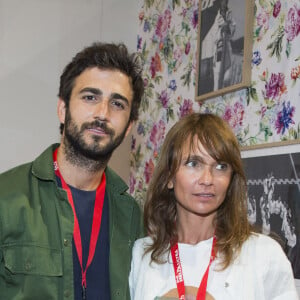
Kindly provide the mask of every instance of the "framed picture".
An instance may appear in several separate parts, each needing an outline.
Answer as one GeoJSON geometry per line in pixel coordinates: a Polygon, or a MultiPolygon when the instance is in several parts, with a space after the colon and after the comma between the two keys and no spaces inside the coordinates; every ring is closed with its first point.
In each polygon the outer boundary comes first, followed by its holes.
{"type": "Polygon", "coordinates": [[[199,7],[199,29],[198,40],[197,65],[196,100],[201,101],[243,88],[250,85],[251,77],[252,38],[254,5],[253,0],[200,0],[199,7]]]}
{"type": "Polygon", "coordinates": [[[283,146],[288,146],[299,145],[300,143],[300,139],[299,138],[292,140],[288,140],[273,142],[268,142],[246,146],[242,146],[239,148],[243,151],[258,149],[269,148],[271,148],[283,146]]]}
{"type": "Polygon", "coordinates": [[[300,279],[300,178],[300,153],[286,153],[281,154],[243,158],[247,180],[248,196],[248,216],[249,220],[257,229],[263,233],[271,236],[279,241],[291,263],[295,279],[300,279]]]}

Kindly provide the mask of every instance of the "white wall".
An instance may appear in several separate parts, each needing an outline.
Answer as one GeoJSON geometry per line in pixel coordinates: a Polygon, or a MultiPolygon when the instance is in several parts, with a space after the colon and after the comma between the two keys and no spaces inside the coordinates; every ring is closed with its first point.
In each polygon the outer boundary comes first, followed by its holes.
{"type": "MultiPolygon", "coordinates": [[[[0,168],[1,172],[19,164],[33,159],[45,148],[51,143],[59,141],[59,124],[56,114],[56,108],[59,78],[63,68],[79,50],[97,40],[113,42],[124,42],[131,50],[135,50],[138,15],[138,0],[25,0],[0,0],[0,137],[1,143],[0,168]]],[[[112,161],[113,167],[126,179],[129,173],[129,145],[128,141],[121,147],[124,167],[120,166],[118,162],[112,161]]]]}
{"type": "MultiPolygon", "coordinates": [[[[136,51],[138,26],[138,15],[141,5],[139,4],[142,0],[104,0],[103,5],[102,27],[101,34],[104,41],[125,41],[126,44],[131,51],[136,51]]],[[[128,184],[130,170],[129,166],[130,162],[130,153],[131,135],[130,133],[120,146],[114,153],[109,164],[128,184]]]]}

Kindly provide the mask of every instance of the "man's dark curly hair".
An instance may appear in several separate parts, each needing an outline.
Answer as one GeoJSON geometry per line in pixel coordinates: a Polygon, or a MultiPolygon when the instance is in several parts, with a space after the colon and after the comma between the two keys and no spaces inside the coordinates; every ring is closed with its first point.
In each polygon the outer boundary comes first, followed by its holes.
{"type": "MultiPolygon", "coordinates": [[[[131,107],[130,121],[136,121],[138,118],[138,114],[139,108],[144,91],[144,83],[141,75],[142,71],[142,67],[137,53],[129,53],[127,47],[122,43],[118,44],[97,42],[77,53],[70,63],[65,67],[60,78],[59,96],[65,103],[67,108],[69,107],[69,103],[73,87],[74,87],[75,80],[81,73],[87,69],[95,67],[108,70],[117,70],[128,76],[131,80],[133,92],[132,109],[131,107]]],[[[64,124],[60,124],[60,132],[63,133],[64,124]]]]}

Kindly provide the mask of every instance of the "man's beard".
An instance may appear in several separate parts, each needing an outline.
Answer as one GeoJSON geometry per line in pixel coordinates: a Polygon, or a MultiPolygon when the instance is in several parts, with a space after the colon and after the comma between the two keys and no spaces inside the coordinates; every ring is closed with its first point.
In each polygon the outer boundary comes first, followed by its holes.
{"type": "Polygon", "coordinates": [[[83,123],[79,129],[72,118],[70,111],[67,108],[64,129],[64,145],[66,157],[71,163],[85,168],[91,171],[95,171],[106,166],[113,152],[121,143],[126,135],[126,131],[129,125],[129,121],[121,134],[115,137],[115,131],[107,127],[107,125],[105,121],[96,120],[90,123],[83,123]],[[110,141],[106,145],[102,146],[98,143],[104,138],[101,136],[92,136],[93,141],[89,144],[86,143],[84,137],[84,133],[87,129],[91,129],[94,128],[101,128],[105,135],[106,139],[109,135],[110,141]]]}

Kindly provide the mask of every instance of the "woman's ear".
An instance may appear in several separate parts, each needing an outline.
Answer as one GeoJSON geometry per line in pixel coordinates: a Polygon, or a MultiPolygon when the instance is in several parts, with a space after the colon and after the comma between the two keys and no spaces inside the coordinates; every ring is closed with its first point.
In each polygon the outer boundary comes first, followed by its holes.
{"type": "Polygon", "coordinates": [[[173,180],[170,180],[167,185],[168,189],[173,189],[174,187],[173,180]]]}

